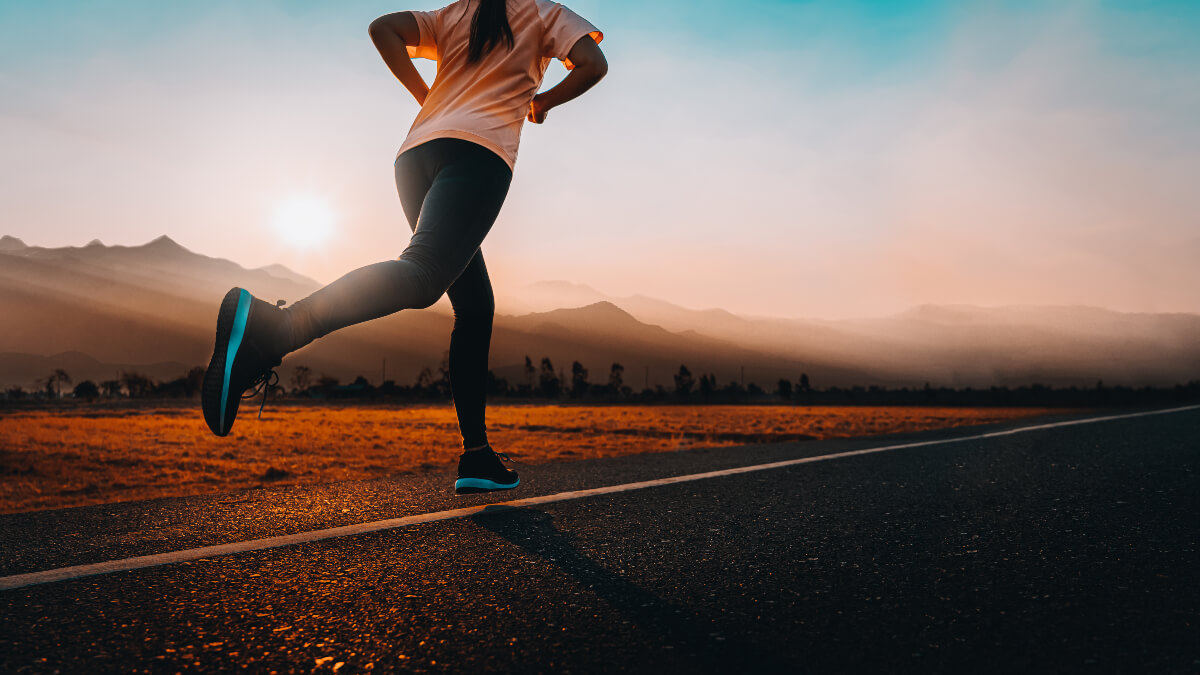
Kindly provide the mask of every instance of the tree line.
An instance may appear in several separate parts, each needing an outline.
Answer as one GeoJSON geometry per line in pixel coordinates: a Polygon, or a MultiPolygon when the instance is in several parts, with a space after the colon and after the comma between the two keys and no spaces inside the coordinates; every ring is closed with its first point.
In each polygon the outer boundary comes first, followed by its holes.
{"type": "MultiPolygon", "coordinates": [[[[487,370],[486,389],[489,397],[558,400],[588,400],[595,401],[684,399],[721,396],[731,399],[761,398],[771,395],[753,381],[744,386],[735,381],[718,387],[715,374],[701,374],[699,381],[683,363],[673,377],[674,385],[671,389],[658,384],[638,390],[626,383],[625,367],[618,362],[611,363],[604,381],[598,383],[590,381],[590,370],[577,360],[572,362],[569,374],[562,368],[557,368],[548,356],[537,362],[526,354],[520,380],[514,383],[487,370]]],[[[423,368],[412,386],[397,385],[394,381],[386,381],[376,387],[361,375],[345,386],[336,378],[326,375],[316,378],[307,366],[297,366],[290,380],[291,390],[284,388],[281,393],[319,398],[384,396],[405,398],[450,399],[452,390],[447,354],[437,368],[423,368]]],[[[807,383],[807,375],[801,375],[801,382],[807,383]]]]}
{"type": "MultiPolygon", "coordinates": [[[[588,369],[578,360],[572,362],[569,375],[545,356],[537,363],[526,354],[520,382],[512,383],[487,370],[486,390],[490,399],[533,399],[554,401],[735,403],[772,401],[801,405],[1027,405],[1048,406],[1117,405],[1200,400],[1200,380],[1172,387],[1107,386],[1099,380],[1094,387],[1053,387],[1036,383],[1017,387],[955,388],[934,386],[889,388],[882,385],[814,388],[807,373],[800,373],[796,379],[779,378],[770,392],[753,382],[743,385],[736,379],[720,385],[714,373],[695,374],[683,363],[672,376],[673,387],[656,385],[638,390],[626,383],[625,366],[613,361],[603,383],[591,383],[588,369]]],[[[3,393],[6,400],[75,398],[89,401],[119,398],[192,398],[199,393],[205,369],[196,366],[178,378],[158,382],[137,371],[122,371],[114,379],[97,382],[87,379],[74,384],[68,372],[58,368],[40,381],[33,392],[12,386],[3,393]]],[[[287,385],[276,384],[271,391],[273,396],[322,399],[338,398],[353,399],[449,400],[453,397],[447,352],[436,368],[423,368],[412,385],[399,385],[390,379],[375,387],[361,374],[347,385],[327,374],[316,376],[308,366],[296,366],[287,385]]]]}
{"type": "Polygon", "coordinates": [[[197,366],[175,379],[157,381],[142,373],[135,371],[122,371],[113,379],[98,382],[88,379],[74,383],[69,373],[62,369],[56,369],[46,377],[38,380],[35,389],[27,391],[22,386],[11,386],[3,392],[5,400],[41,399],[60,399],[68,397],[91,401],[102,398],[144,398],[193,397],[199,393],[205,371],[204,367],[197,366]]]}

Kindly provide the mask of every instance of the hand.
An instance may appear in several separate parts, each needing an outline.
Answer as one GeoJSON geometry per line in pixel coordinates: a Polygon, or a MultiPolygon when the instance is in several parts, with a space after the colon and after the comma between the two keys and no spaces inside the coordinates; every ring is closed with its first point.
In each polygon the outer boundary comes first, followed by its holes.
{"type": "Polygon", "coordinates": [[[531,123],[540,124],[544,122],[550,108],[545,107],[538,95],[534,97],[530,104],[529,112],[526,117],[531,123]]]}

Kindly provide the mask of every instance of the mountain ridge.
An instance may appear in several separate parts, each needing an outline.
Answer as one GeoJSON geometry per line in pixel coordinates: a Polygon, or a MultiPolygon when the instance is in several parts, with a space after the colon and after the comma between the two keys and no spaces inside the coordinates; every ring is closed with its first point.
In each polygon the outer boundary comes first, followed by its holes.
{"type": "MultiPolygon", "coordinates": [[[[1030,306],[918,305],[890,316],[839,320],[744,317],[720,308],[691,309],[639,293],[618,299],[586,285],[560,280],[534,283],[523,300],[527,309],[541,303],[549,309],[521,312],[521,299],[498,293],[490,363],[494,373],[515,383],[524,378],[524,359],[552,358],[562,369],[578,359],[593,373],[591,381],[603,381],[612,362],[643,374],[643,383],[669,385],[681,364],[696,373],[713,372],[722,383],[742,376],[769,388],[778,377],[795,381],[803,371],[815,385],[976,386],[1026,384],[1039,379],[1046,384],[1093,384],[1097,379],[1134,385],[1179,383],[1200,377],[1200,315],[1181,313],[1126,313],[1086,306],[1030,306]],[[579,305],[553,306],[559,290],[579,305]]],[[[0,238],[0,313],[23,318],[0,327],[0,351],[33,355],[79,351],[103,362],[204,364],[210,350],[217,302],[230,286],[243,286],[265,299],[299,300],[320,284],[279,264],[250,269],[228,260],[194,253],[164,234],[140,246],[107,246],[96,240],[83,247],[42,248],[7,235],[0,238]]],[[[453,316],[437,306],[427,311],[407,311],[336,332],[285,359],[284,370],[302,365],[343,378],[385,370],[390,379],[409,381],[423,368],[436,367],[447,346],[453,316]]],[[[0,372],[0,385],[19,383],[13,373],[0,372]]]]}

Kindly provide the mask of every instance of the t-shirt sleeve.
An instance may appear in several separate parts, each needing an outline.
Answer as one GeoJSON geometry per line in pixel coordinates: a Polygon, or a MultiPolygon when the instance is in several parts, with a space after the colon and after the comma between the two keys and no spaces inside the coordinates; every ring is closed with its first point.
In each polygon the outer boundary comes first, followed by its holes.
{"type": "Polygon", "coordinates": [[[416,45],[407,45],[406,49],[410,58],[422,58],[438,61],[438,46],[439,34],[443,25],[442,20],[449,6],[430,11],[410,11],[418,26],[420,34],[420,42],[416,45]]]}
{"type": "Polygon", "coordinates": [[[542,45],[542,58],[555,58],[563,61],[568,71],[574,67],[568,58],[569,51],[581,37],[590,36],[596,43],[600,43],[604,36],[602,32],[589,22],[562,4],[545,0],[538,0],[538,10],[544,30],[542,45]]]}

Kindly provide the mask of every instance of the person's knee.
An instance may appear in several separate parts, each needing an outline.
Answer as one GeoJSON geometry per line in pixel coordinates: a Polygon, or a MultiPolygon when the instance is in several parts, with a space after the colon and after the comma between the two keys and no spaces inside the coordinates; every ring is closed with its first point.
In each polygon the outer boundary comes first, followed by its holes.
{"type": "Polygon", "coordinates": [[[413,309],[423,309],[428,308],[435,304],[444,292],[439,292],[431,288],[421,288],[414,294],[413,309]]]}
{"type": "Polygon", "coordinates": [[[403,256],[397,261],[404,273],[400,280],[402,290],[407,296],[407,305],[414,309],[423,309],[432,306],[445,294],[450,282],[437,265],[431,265],[414,256],[403,256]]]}
{"type": "Polygon", "coordinates": [[[495,312],[495,303],[494,298],[490,292],[485,295],[474,299],[467,311],[473,316],[491,321],[495,312]]]}
{"type": "Polygon", "coordinates": [[[449,285],[449,281],[434,273],[420,276],[418,283],[414,284],[413,295],[414,308],[421,309],[427,308],[435,304],[445,293],[449,285]]]}
{"type": "Polygon", "coordinates": [[[453,313],[456,326],[460,326],[469,325],[476,328],[490,328],[492,326],[494,318],[494,310],[485,310],[477,308],[465,309],[455,307],[453,313]]]}
{"type": "Polygon", "coordinates": [[[495,311],[495,300],[490,288],[475,293],[465,294],[460,287],[452,288],[451,295],[452,306],[456,322],[469,322],[479,324],[491,324],[495,311]]]}

